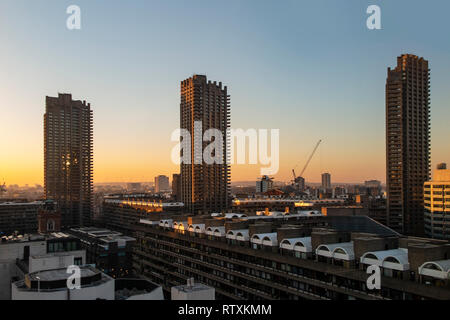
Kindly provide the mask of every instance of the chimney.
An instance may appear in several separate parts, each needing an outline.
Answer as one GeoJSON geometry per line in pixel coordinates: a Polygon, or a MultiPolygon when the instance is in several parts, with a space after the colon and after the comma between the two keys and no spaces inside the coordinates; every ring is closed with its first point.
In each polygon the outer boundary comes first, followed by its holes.
{"type": "Polygon", "coordinates": [[[189,287],[193,287],[195,283],[195,279],[194,278],[191,278],[187,279],[187,286],[189,287]]]}

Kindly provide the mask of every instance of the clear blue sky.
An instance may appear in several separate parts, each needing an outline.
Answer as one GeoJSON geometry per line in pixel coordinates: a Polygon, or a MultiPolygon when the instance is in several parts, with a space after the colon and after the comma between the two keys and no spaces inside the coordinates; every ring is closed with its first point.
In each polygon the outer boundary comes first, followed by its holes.
{"type": "MultiPolygon", "coordinates": [[[[430,60],[432,95],[432,163],[450,161],[449,137],[450,101],[450,25],[447,21],[450,10],[450,2],[446,0],[417,1],[413,0],[380,1],[350,0],[283,0],[279,1],[245,0],[140,1],[98,0],[0,0],[0,116],[2,131],[0,142],[0,179],[4,177],[8,183],[42,183],[42,130],[45,96],[65,92],[73,93],[74,98],[91,102],[94,112],[95,181],[151,181],[156,174],[171,174],[178,170],[170,161],[170,134],[179,124],[179,82],[195,73],[204,74],[229,86],[232,106],[232,127],[237,128],[279,128],[281,132],[281,165],[277,180],[290,179],[290,170],[298,163],[302,166],[318,139],[325,139],[305,176],[310,181],[319,181],[321,171],[331,171],[333,181],[348,182],[369,179],[385,180],[385,111],[384,90],[387,66],[395,66],[397,56],[403,53],[412,53],[430,60]],[[382,11],[382,30],[369,31],[366,27],[366,10],[369,4],[378,4],[382,11]],[[81,7],[82,31],[66,30],[66,8],[73,3],[81,7]]],[[[234,166],[232,180],[254,180],[258,174],[259,168],[234,166]]]]}

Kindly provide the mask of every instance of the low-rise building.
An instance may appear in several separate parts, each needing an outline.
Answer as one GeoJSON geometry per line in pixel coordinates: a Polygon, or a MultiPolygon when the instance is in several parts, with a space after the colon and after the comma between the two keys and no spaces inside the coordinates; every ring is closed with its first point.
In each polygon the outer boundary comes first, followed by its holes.
{"type": "Polygon", "coordinates": [[[86,263],[86,255],[84,250],[82,250],[80,240],[63,233],[54,233],[43,235],[24,235],[5,237],[1,238],[0,245],[0,300],[7,300],[11,299],[11,283],[23,279],[26,274],[54,268],[65,268],[71,265],[81,265],[86,263]]]}
{"type": "Polygon", "coordinates": [[[91,266],[80,266],[80,278],[81,288],[70,290],[67,285],[67,280],[70,275],[67,271],[67,268],[63,268],[47,270],[27,274],[24,279],[12,283],[11,288],[12,296],[12,300],[115,300],[115,292],[114,279],[96,269],[91,266]]]}
{"type": "Polygon", "coordinates": [[[257,300],[266,299],[297,300],[301,299],[324,300],[397,300],[450,299],[450,279],[446,277],[448,273],[450,246],[447,241],[405,237],[365,216],[346,216],[324,217],[286,215],[278,217],[264,215],[253,219],[249,217],[198,217],[174,216],[160,221],[144,220],[135,232],[137,240],[133,257],[133,267],[136,272],[161,285],[165,291],[170,292],[171,287],[185,284],[188,279],[194,278],[198,282],[214,288],[216,299],[257,300]],[[367,286],[368,275],[366,271],[368,265],[378,265],[382,270],[380,290],[370,290],[367,286]]]}
{"type": "Polygon", "coordinates": [[[42,207],[43,203],[42,201],[36,201],[32,202],[0,202],[0,235],[10,235],[15,232],[19,234],[33,233],[37,231],[38,227],[38,220],[37,218],[39,209],[42,207]]]}
{"type": "Polygon", "coordinates": [[[343,199],[326,199],[304,200],[288,198],[261,197],[259,198],[237,199],[232,200],[232,208],[233,212],[238,212],[250,214],[254,214],[254,212],[267,210],[276,211],[285,211],[294,212],[298,210],[321,210],[322,207],[327,206],[344,206],[347,202],[343,199]]]}
{"type": "Polygon", "coordinates": [[[267,176],[263,176],[260,180],[256,182],[256,193],[264,193],[272,190],[273,188],[273,179],[267,176]]]}
{"type": "Polygon", "coordinates": [[[100,221],[105,228],[116,230],[128,235],[134,230],[134,226],[138,225],[140,220],[152,215],[159,213],[181,213],[184,208],[184,204],[180,202],[165,202],[158,200],[143,198],[127,198],[122,197],[118,198],[105,198],[103,205],[103,210],[100,221]]]}
{"type": "Polygon", "coordinates": [[[71,236],[79,239],[82,247],[86,251],[87,263],[95,265],[98,269],[114,278],[129,277],[132,273],[132,269],[131,265],[132,257],[132,249],[135,242],[134,238],[124,235],[119,232],[101,228],[89,227],[85,227],[81,228],[76,228],[68,230],[71,236]]]}

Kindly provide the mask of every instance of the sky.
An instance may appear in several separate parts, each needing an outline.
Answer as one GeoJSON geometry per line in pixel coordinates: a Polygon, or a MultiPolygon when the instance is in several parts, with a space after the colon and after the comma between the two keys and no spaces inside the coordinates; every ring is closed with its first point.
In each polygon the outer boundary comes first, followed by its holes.
{"type": "MultiPolygon", "coordinates": [[[[179,125],[180,82],[194,74],[206,74],[210,80],[223,82],[228,87],[231,98],[231,124],[232,128],[280,129],[280,168],[274,179],[288,182],[293,167],[300,171],[318,140],[324,140],[304,175],[307,181],[318,182],[322,172],[331,172],[333,182],[360,182],[371,179],[385,180],[385,84],[387,67],[395,67],[397,56],[403,53],[415,54],[431,61],[431,151],[433,168],[437,162],[450,162],[449,136],[450,102],[450,25],[447,21],[450,4],[447,0],[416,1],[346,0],[284,0],[278,1],[256,0],[133,0],[129,1],[109,0],[0,0],[0,179],[9,184],[43,184],[43,115],[45,111],[45,96],[56,96],[60,93],[71,93],[74,99],[91,102],[94,115],[94,182],[134,182],[153,181],[156,175],[178,173],[179,167],[171,161],[171,151],[176,143],[171,141],[171,134],[179,125]],[[381,30],[368,30],[366,8],[373,3],[381,7],[381,30]],[[67,7],[74,4],[81,8],[81,30],[66,29],[67,7]]],[[[232,181],[256,180],[260,174],[260,165],[233,165],[232,181]]]]}

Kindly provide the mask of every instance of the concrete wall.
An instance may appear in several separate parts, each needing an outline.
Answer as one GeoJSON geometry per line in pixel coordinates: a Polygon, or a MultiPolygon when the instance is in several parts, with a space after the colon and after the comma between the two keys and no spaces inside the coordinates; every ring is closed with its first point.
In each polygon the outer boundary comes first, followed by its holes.
{"type": "Polygon", "coordinates": [[[207,229],[209,227],[217,227],[224,226],[225,222],[225,220],[223,219],[205,219],[204,224],[205,222],[205,228],[207,229]]]}
{"type": "Polygon", "coordinates": [[[254,224],[249,226],[249,234],[250,238],[255,234],[271,233],[273,229],[273,228],[272,224],[268,223],[263,224],[263,223],[259,224],[254,224]]]}
{"type": "Polygon", "coordinates": [[[287,228],[278,228],[277,231],[277,239],[279,244],[281,243],[283,239],[292,238],[300,238],[309,236],[311,232],[311,228],[301,228],[289,227],[287,228]]]}
{"type": "Polygon", "coordinates": [[[30,255],[42,255],[46,253],[46,241],[30,241],[32,242],[9,243],[4,244],[0,244],[0,300],[11,300],[11,278],[14,277],[20,276],[18,268],[16,266],[16,259],[23,259],[24,249],[26,246],[30,246],[30,255]]]}
{"type": "Polygon", "coordinates": [[[430,244],[426,245],[416,244],[412,244],[408,246],[408,258],[410,265],[410,269],[417,272],[418,268],[425,262],[434,261],[445,260],[450,259],[450,246],[446,245],[442,246],[443,245],[432,245],[430,244]]]}
{"type": "Polygon", "coordinates": [[[318,246],[325,244],[339,243],[346,242],[350,241],[351,237],[349,233],[341,232],[335,232],[319,231],[315,231],[311,233],[311,238],[312,250],[314,253],[318,246]]]}
{"type": "Polygon", "coordinates": [[[77,251],[73,251],[62,254],[57,254],[50,256],[42,256],[30,257],[29,264],[29,273],[46,270],[65,268],[71,265],[74,265],[74,259],[82,257],[82,264],[86,264],[86,250],[79,250],[77,251]]]}
{"type": "Polygon", "coordinates": [[[323,215],[328,216],[364,216],[368,215],[368,210],[365,208],[361,206],[355,206],[351,207],[322,207],[321,210],[323,215]]]}
{"type": "Polygon", "coordinates": [[[231,222],[226,222],[225,225],[225,229],[227,233],[230,230],[234,230],[247,229],[249,225],[249,222],[247,221],[240,221],[236,222],[235,221],[231,222]]]}
{"type": "Polygon", "coordinates": [[[355,258],[358,262],[362,256],[367,252],[378,251],[389,250],[398,248],[398,238],[389,238],[367,237],[363,237],[359,238],[353,238],[354,244],[354,248],[355,258]]]}

